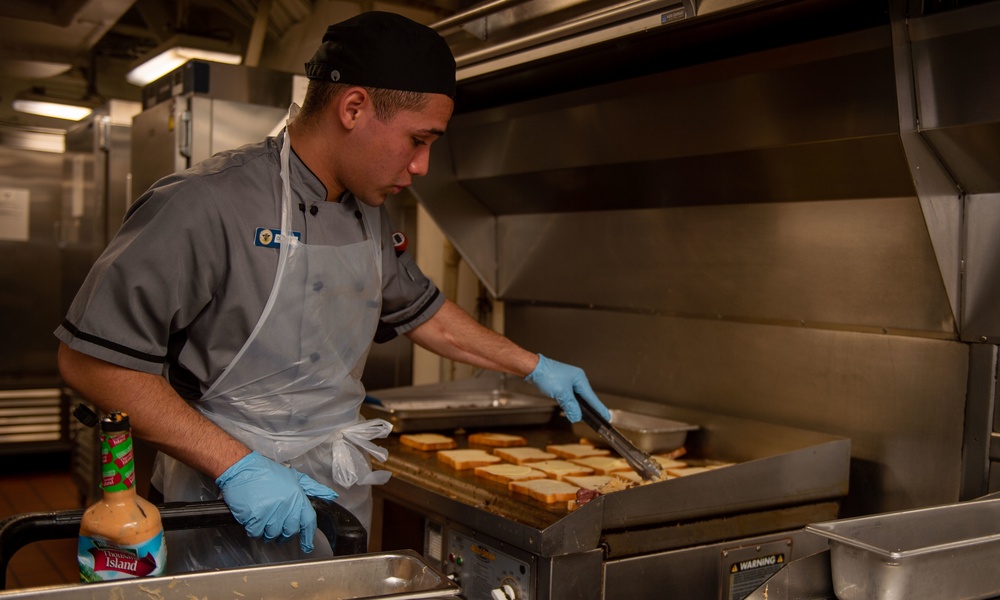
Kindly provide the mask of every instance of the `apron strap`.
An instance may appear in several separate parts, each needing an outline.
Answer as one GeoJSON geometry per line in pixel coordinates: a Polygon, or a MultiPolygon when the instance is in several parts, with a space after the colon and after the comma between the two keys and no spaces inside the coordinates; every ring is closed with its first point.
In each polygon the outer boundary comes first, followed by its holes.
{"type": "Polygon", "coordinates": [[[332,479],[339,485],[346,487],[357,485],[379,485],[385,483],[391,476],[391,472],[383,470],[372,471],[369,456],[374,457],[383,463],[388,457],[388,452],[370,441],[387,437],[392,429],[391,424],[382,419],[370,419],[342,429],[336,433],[331,447],[332,479]]]}

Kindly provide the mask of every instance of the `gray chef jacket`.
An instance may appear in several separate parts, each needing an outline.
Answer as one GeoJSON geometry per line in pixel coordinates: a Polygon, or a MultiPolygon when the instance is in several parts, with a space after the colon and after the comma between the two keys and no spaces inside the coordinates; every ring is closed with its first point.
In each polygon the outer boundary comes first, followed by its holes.
{"type": "MultiPolygon", "coordinates": [[[[120,366],[148,373],[163,373],[182,396],[194,400],[210,387],[238,352],[256,325],[272,288],[280,249],[256,244],[258,228],[281,229],[280,138],[268,138],[262,142],[218,154],[188,170],[159,180],[130,208],[121,229],[93,267],[55,335],[73,349],[120,366]]],[[[405,252],[398,256],[393,250],[389,220],[384,206],[380,211],[382,222],[382,303],[378,338],[379,342],[409,331],[428,320],[441,306],[445,299],[405,252]]],[[[303,243],[340,246],[360,242],[365,236],[357,199],[348,192],[337,202],[326,202],[326,188],[292,151],[290,161],[293,210],[290,227],[303,243]]],[[[351,327],[351,323],[329,323],[316,326],[351,327]]]]}

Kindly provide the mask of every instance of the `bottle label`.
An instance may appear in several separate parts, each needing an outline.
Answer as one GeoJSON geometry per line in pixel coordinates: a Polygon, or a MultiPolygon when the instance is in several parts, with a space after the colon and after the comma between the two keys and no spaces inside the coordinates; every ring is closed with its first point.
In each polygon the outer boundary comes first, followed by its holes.
{"type": "Polygon", "coordinates": [[[137,545],[127,545],[115,544],[97,536],[80,536],[78,544],[78,560],[81,582],[91,582],[116,580],[159,575],[163,573],[166,560],[166,546],[163,539],[163,533],[160,532],[151,539],[137,545]]]}
{"type": "Polygon", "coordinates": [[[108,491],[123,491],[134,487],[135,479],[133,456],[133,446],[131,436],[128,432],[102,435],[102,487],[108,491]]]}

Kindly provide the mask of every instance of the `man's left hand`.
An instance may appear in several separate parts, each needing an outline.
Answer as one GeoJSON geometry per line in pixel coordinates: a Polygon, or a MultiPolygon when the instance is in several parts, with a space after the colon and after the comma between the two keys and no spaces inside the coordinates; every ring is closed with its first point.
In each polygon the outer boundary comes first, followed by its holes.
{"type": "Polygon", "coordinates": [[[525,379],[533,383],[546,395],[556,400],[565,413],[568,420],[575,423],[581,420],[582,416],[576,397],[577,394],[590,405],[597,409],[604,418],[610,420],[610,413],[604,404],[600,401],[591,387],[583,370],[577,367],[551,360],[539,353],[539,361],[536,367],[525,379]]]}

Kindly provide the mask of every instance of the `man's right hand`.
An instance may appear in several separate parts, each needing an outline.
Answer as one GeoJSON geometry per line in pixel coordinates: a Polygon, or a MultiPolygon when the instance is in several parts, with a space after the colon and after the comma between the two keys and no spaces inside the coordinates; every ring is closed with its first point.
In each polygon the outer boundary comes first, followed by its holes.
{"type": "Polygon", "coordinates": [[[222,491],[223,497],[238,522],[244,526],[249,536],[256,538],[262,537],[267,541],[280,537],[289,538],[298,534],[301,548],[306,553],[313,551],[313,538],[316,528],[316,514],[310,503],[309,496],[313,496],[326,500],[333,500],[338,496],[333,490],[296,470],[279,464],[254,451],[232,465],[215,480],[222,491]]]}

